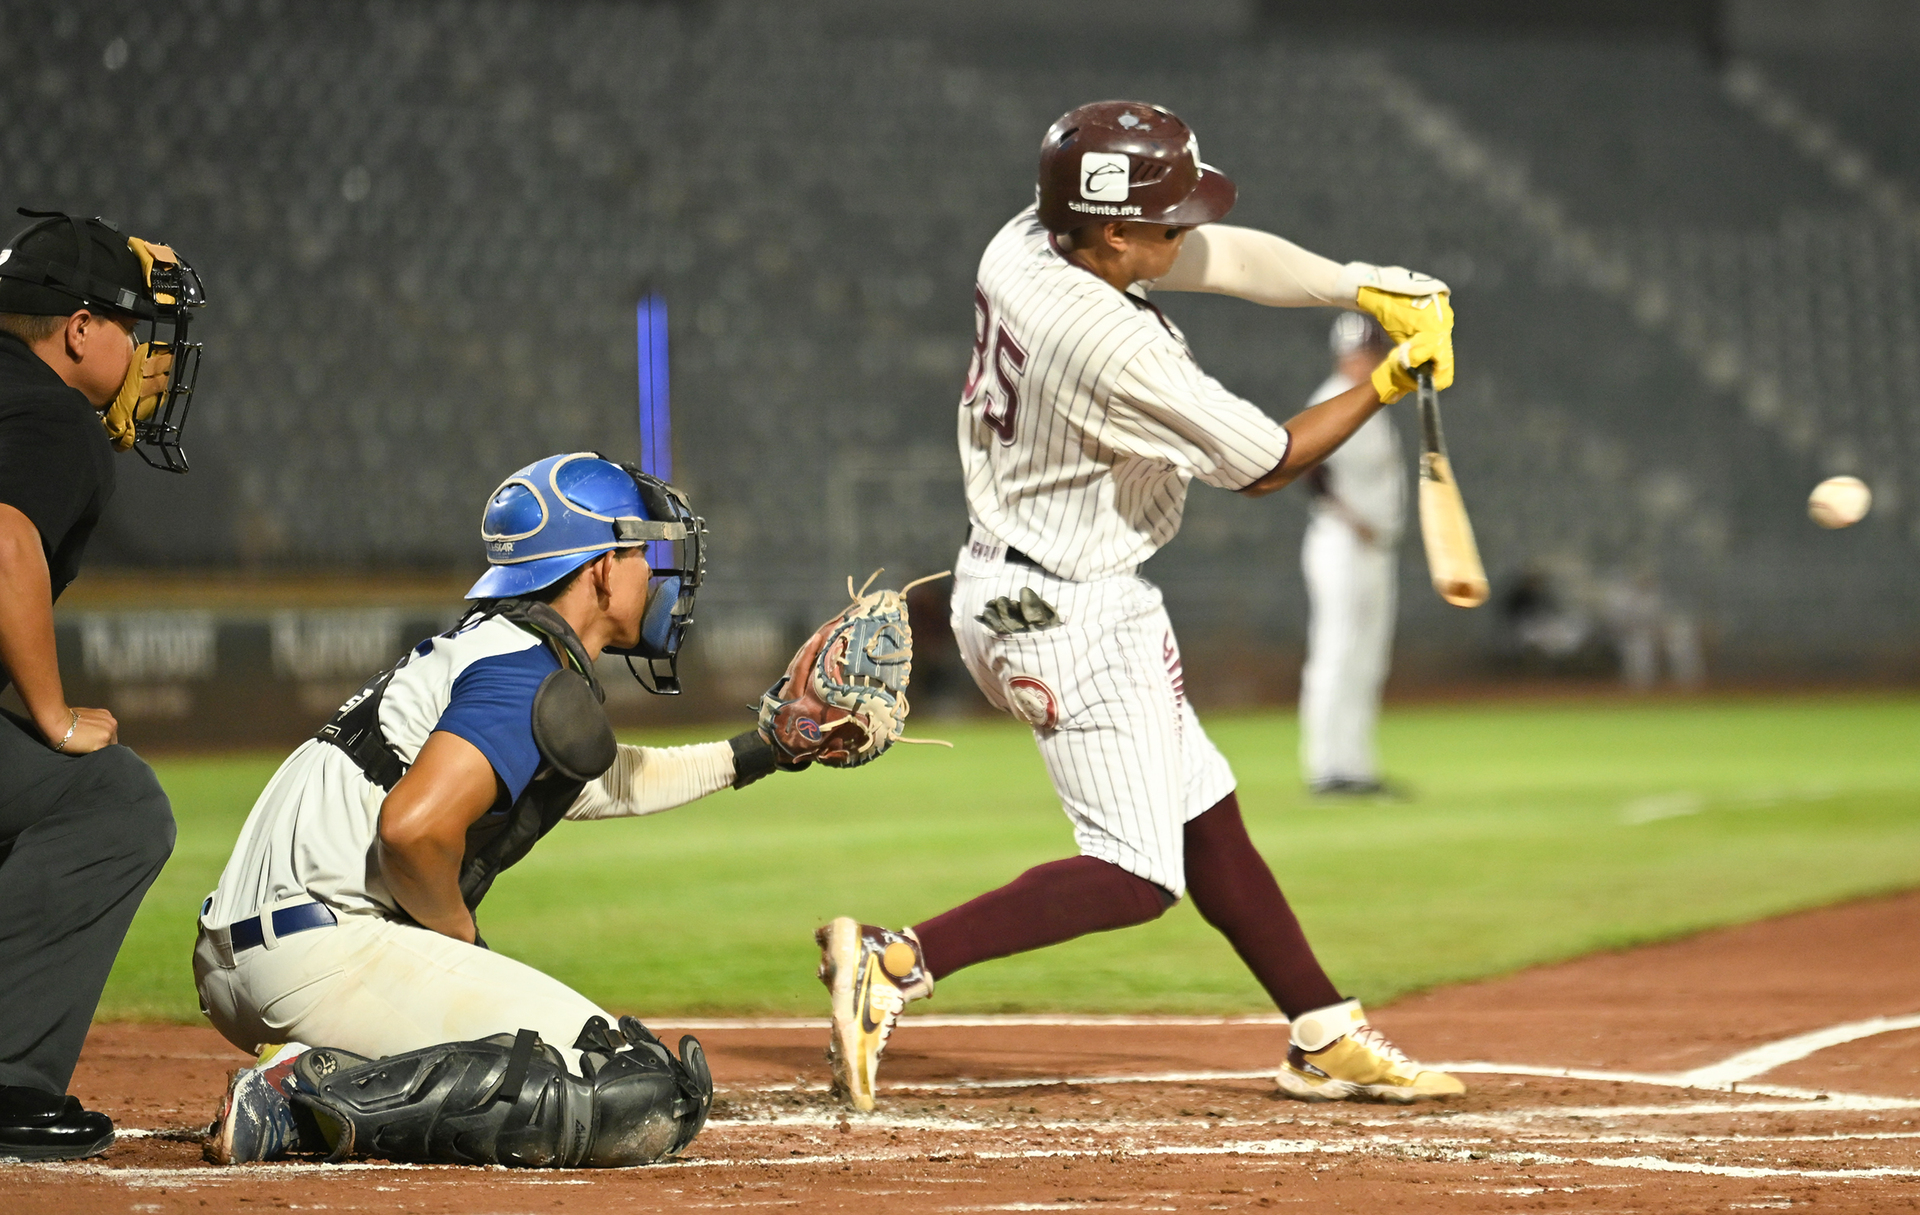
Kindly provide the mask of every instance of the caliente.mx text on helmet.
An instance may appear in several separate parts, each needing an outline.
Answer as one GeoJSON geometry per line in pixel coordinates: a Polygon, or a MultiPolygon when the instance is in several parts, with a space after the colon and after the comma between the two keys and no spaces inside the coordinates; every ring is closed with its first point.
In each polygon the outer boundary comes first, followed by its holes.
{"type": "Polygon", "coordinates": [[[1064,233],[1090,223],[1124,220],[1173,226],[1191,226],[1220,220],[1233,208],[1237,187],[1225,175],[1200,160],[1197,138],[1185,122],[1164,108],[1138,101],[1102,101],[1081,106],[1058,118],[1043,138],[1038,179],[1038,216],[1048,230],[1064,233]]]}

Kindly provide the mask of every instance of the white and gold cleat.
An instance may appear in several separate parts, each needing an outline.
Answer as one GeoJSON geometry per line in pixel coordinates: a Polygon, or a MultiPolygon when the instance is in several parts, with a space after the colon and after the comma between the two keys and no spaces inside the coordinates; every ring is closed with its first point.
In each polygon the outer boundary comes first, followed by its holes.
{"type": "Polygon", "coordinates": [[[1418,1068],[1402,1051],[1367,1023],[1362,1007],[1356,999],[1308,1012],[1293,1020],[1287,1060],[1277,1075],[1279,1089],[1284,1096],[1314,1102],[1350,1100],[1401,1103],[1460,1095],[1467,1090],[1462,1082],[1448,1073],[1418,1068]]]}
{"type": "Polygon", "coordinates": [[[918,941],[909,930],[895,931],[840,917],[815,931],[821,950],[819,977],[831,993],[832,1025],[829,1053],[834,1075],[834,1092],[862,1112],[874,1109],[878,1063],[905,1003],[932,994],[934,982],[926,970],[918,941]]]}

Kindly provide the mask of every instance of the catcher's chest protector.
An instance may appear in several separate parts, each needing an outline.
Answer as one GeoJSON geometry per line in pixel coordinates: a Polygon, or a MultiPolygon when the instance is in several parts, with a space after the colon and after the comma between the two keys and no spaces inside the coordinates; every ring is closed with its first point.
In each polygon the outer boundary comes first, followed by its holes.
{"type": "MultiPolygon", "coordinates": [[[[549,605],[527,600],[500,600],[475,613],[481,618],[498,615],[541,635],[562,665],[541,683],[530,710],[533,738],[545,763],[512,806],[491,811],[469,828],[459,877],[463,900],[470,911],[476,909],[498,874],[524,857],[564,816],[586,784],[613,766],[618,747],[603,707],[604,691],[593,676],[591,663],[575,632],[549,605]]],[[[315,735],[347,752],[369,779],[389,792],[408,769],[382,735],[378,722],[382,697],[394,674],[412,658],[412,653],[371,681],[315,735]]],[[[454,631],[474,623],[470,615],[454,631]]]]}

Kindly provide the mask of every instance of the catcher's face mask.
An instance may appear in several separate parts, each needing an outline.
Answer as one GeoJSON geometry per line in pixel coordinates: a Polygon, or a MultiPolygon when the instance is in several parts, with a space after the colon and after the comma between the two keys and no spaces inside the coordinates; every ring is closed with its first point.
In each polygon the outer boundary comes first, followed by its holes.
{"type": "Polygon", "coordinates": [[[704,576],[704,521],[693,514],[684,492],[630,464],[619,465],[633,479],[647,517],[616,519],[615,532],[623,539],[645,543],[651,575],[638,642],[629,648],[607,647],[607,652],[624,656],[637,681],[654,694],[677,695],[682,690],[677,675],[677,655],[693,617],[695,594],[704,576]],[[634,658],[642,659],[641,667],[634,666],[634,658]]]}
{"type": "Polygon", "coordinates": [[[194,269],[167,245],[121,236],[113,222],[20,208],[21,215],[42,221],[21,232],[0,255],[0,311],[64,316],[80,308],[131,317],[137,322],[135,351],[119,394],[104,409],[102,421],[115,450],[135,449],[149,465],[179,474],[189,470],[181,443],[200,362],[201,346],[186,340],[191,311],[205,304],[203,289],[194,269]]]}
{"type": "Polygon", "coordinates": [[[678,694],[677,655],[692,620],[695,594],[704,574],[705,523],[692,513],[685,493],[633,466],[612,462],[590,451],[551,456],[520,470],[501,484],[490,499],[481,525],[491,567],[468,592],[468,599],[495,599],[525,595],[551,585],[594,558],[617,548],[645,548],[651,572],[638,638],[632,646],[606,649],[625,658],[636,679],[653,694],[678,694]]]}

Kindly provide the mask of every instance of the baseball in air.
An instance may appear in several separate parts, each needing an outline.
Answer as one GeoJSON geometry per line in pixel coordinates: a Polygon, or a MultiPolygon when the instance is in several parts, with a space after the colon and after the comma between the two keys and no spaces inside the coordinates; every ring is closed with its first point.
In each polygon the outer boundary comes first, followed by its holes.
{"type": "Polygon", "coordinates": [[[1869,487],[1858,478],[1851,476],[1835,476],[1820,482],[1811,492],[1808,502],[1808,512],[1813,521],[1822,527],[1830,529],[1844,528],[1860,521],[1869,512],[1872,496],[1869,487]]]}

